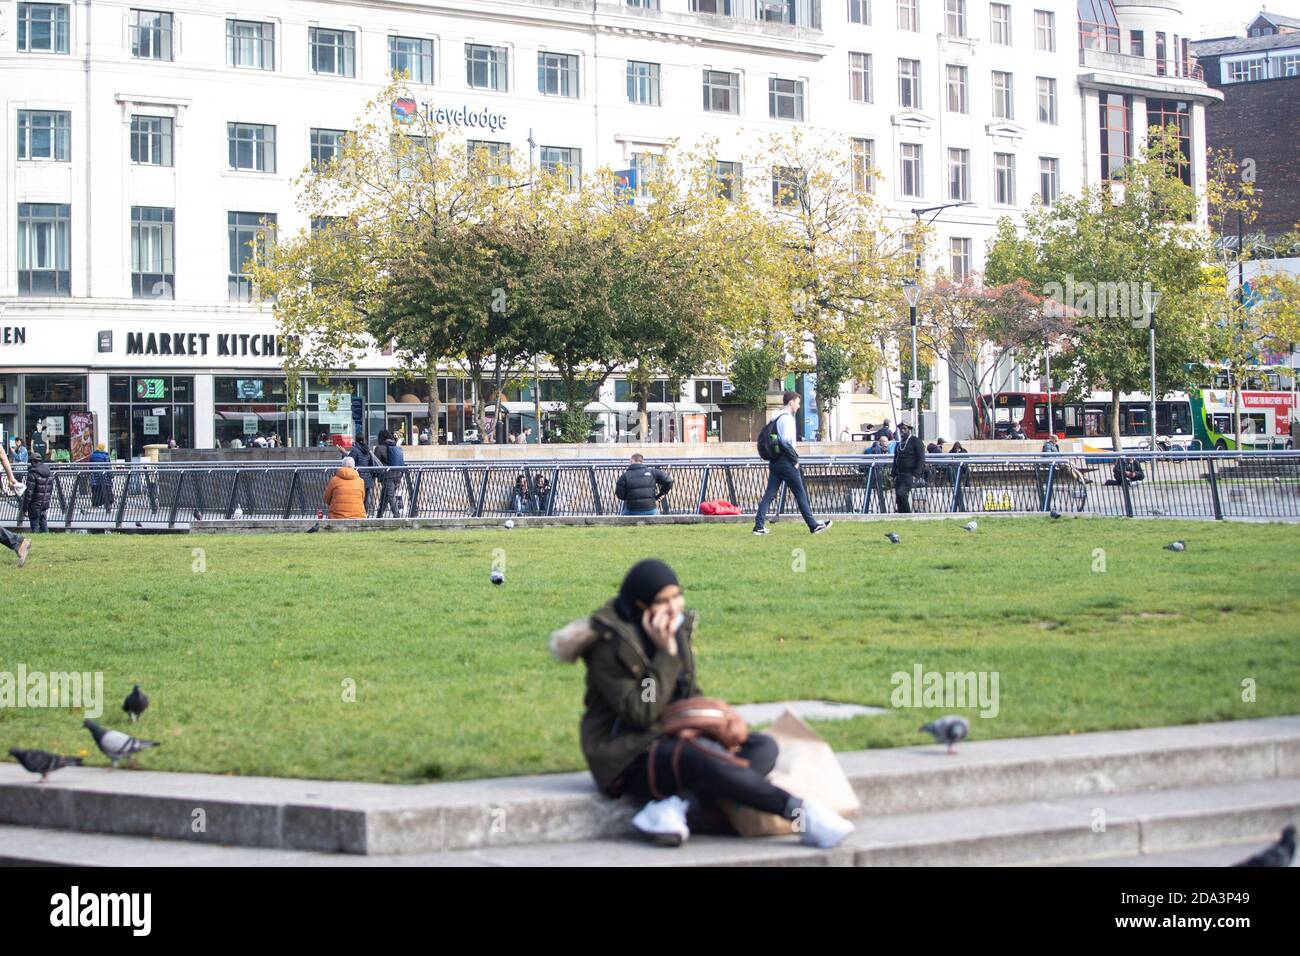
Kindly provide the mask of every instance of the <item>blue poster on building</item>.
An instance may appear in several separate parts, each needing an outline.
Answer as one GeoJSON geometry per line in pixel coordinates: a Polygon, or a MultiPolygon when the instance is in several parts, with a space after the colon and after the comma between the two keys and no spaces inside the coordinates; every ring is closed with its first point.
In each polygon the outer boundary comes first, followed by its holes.
{"type": "Polygon", "coordinates": [[[801,396],[802,439],[806,441],[814,440],[817,436],[818,422],[816,403],[815,374],[808,373],[801,376],[799,391],[801,396]]]}

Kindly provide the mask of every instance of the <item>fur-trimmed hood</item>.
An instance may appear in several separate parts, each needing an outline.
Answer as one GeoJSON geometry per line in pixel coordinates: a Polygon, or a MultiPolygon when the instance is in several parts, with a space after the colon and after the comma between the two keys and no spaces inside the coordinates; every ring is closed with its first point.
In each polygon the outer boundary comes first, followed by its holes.
{"type": "Polygon", "coordinates": [[[582,617],[551,633],[549,640],[549,647],[554,658],[563,663],[574,663],[583,656],[598,636],[591,617],[582,617]]]}

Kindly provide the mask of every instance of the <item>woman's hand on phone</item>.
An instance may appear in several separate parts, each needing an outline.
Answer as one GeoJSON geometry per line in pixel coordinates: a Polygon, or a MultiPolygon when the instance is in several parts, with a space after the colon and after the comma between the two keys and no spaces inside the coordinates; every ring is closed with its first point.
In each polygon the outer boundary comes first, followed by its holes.
{"type": "Polygon", "coordinates": [[[661,607],[648,609],[643,613],[642,625],[655,647],[666,651],[671,655],[677,655],[677,644],[672,624],[674,616],[670,608],[661,607]]]}

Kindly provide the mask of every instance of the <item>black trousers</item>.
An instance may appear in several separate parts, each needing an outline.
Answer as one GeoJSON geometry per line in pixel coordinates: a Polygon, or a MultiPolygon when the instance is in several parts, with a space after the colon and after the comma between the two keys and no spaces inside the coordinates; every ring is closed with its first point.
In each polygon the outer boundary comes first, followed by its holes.
{"type": "Polygon", "coordinates": [[[911,513],[910,494],[915,480],[913,476],[905,474],[896,476],[895,483],[896,511],[900,513],[911,513]]]}
{"type": "MultiPolygon", "coordinates": [[[[37,504],[33,503],[27,507],[26,515],[30,526],[31,533],[39,533],[48,532],[48,526],[46,518],[46,511],[42,510],[37,504]]],[[[21,522],[22,513],[19,516],[21,522]]]]}
{"type": "Polygon", "coordinates": [[[402,478],[386,479],[383,483],[378,509],[376,517],[383,518],[385,510],[391,510],[392,516],[396,518],[404,517],[399,512],[397,500],[397,494],[401,490],[402,478]]]}
{"type": "Polygon", "coordinates": [[[763,811],[785,816],[799,805],[789,793],[769,783],[766,778],[775,765],[779,748],[774,739],[764,734],[751,734],[735,756],[748,761],[748,766],[739,765],[732,755],[714,741],[704,738],[685,740],[661,737],[636,758],[624,773],[624,792],[644,801],[657,800],[673,795],[681,795],[689,800],[688,826],[699,832],[734,832],[715,801],[721,797],[763,811]]]}
{"type": "Polygon", "coordinates": [[[11,550],[17,551],[18,546],[22,540],[21,536],[12,532],[5,528],[0,527],[0,544],[11,550]]]}

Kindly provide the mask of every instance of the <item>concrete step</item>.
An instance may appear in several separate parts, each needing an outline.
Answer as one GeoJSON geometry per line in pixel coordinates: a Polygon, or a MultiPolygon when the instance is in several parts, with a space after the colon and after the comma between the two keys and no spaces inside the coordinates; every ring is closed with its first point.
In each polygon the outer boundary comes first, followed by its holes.
{"type": "MultiPolygon", "coordinates": [[[[255,847],[361,854],[423,853],[578,841],[625,835],[634,806],[600,797],[586,772],[411,786],[123,770],[89,767],[64,769],[42,785],[15,763],[0,763],[0,824],[255,847]]],[[[869,817],[955,808],[1067,798],[1300,776],[1300,716],[1140,730],[962,743],[953,757],[936,745],[841,753],[839,757],[869,817]]]]}
{"type": "Polygon", "coordinates": [[[685,866],[935,866],[1055,864],[1135,866],[1186,865],[1231,865],[1273,842],[1285,824],[1300,819],[1300,777],[1102,797],[1089,796],[859,819],[856,831],[832,852],[803,847],[794,837],[752,839],[696,836],[678,849],[656,848],[631,837],[382,856],[206,845],[185,841],[73,833],[68,831],[0,826],[0,864],[103,866],[685,866]],[[1097,830],[1098,810],[1104,811],[1105,830],[1097,830]]]}

